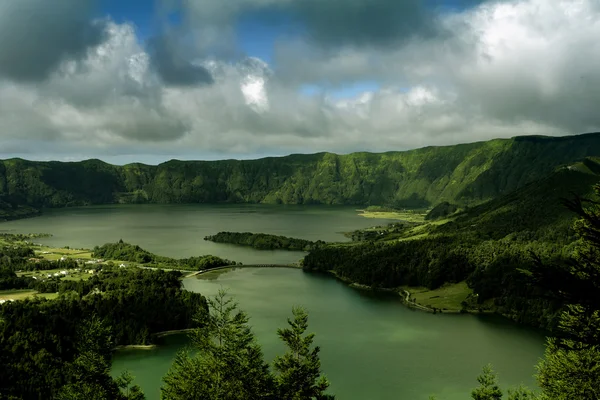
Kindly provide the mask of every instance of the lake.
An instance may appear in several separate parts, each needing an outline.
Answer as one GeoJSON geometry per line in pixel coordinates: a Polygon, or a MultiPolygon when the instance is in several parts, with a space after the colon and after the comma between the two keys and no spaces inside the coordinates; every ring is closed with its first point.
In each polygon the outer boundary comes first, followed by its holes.
{"type": "MultiPolygon", "coordinates": [[[[375,295],[350,288],[332,278],[291,269],[260,269],[248,268],[226,273],[214,280],[184,279],[185,288],[212,296],[222,287],[228,288],[251,318],[251,323],[269,361],[285,350],[276,335],[276,328],[284,326],[293,305],[302,305],[310,311],[310,330],[317,334],[316,343],[322,347],[323,369],[332,382],[332,391],[342,400],[425,400],[433,393],[441,400],[468,399],[471,388],[477,385],[476,378],[484,364],[493,363],[504,386],[522,383],[533,386],[534,365],[543,353],[544,339],[541,333],[496,317],[465,315],[434,315],[406,309],[396,296],[375,295]]],[[[49,245],[87,248],[121,239],[139,245],[156,254],[173,257],[185,257],[210,254],[249,264],[295,262],[303,256],[302,252],[264,251],[204,241],[204,236],[223,231],[253,231],[316,240],[345,241],[344,232],[390,222],[359,217],[353,208],[344,207],[236,205],[119,205],[49,210],[39,217],[0,223],[0,231],[17,233],[44,232],[55,236],[35,240],[49,245]]],[[[165,345],[150,351],[127,351],[115,353],[113,369],[114,375],[127,368],[132,372],[150,400],[158,400],[161,378],[168,369],[174,355],[186,342],[185,336],[168,337],[165,345]]]]}
{"type": "MultiPolygon", "coordinates": [[[[316,333],[315,343],[321,347],[321,357],[323,370],[331,381],[331,392],[344,400],[427,400],[429,395],[434,394],[441,400],[463,400],[469,398],[470,390],[477,385],[476,378],[485,364],[492,363],[504,387],[523,383],[533,388],[534,365],[543,354],[544,340],[541,333],[509,322],[498,317],[466,315],[430,314],[411,310],[402,305],[397,297],[374,294],[353,289],[327,276],[308,274],[298,270],[278,268],[248,268],[222,274],[216,280],[186,279],[183,284],[189,290],[212,296],[221,288],[225,288],[237,299],[241,308],[249,313],[254,331],[262,346],[267,360],[272,360],[276,354],[281,354],[285,351],[276,334],[277,328],[284,326],[294,304],[303,306],[309,310],[309,330],[316,333]]],[[[127,368],[136,377],[136,381],[144,390],[149,400],[158,400],[161,379],[167,371],[174,355],[186,342],[185,335],[167,337],[167,343],[154,350],[128,350],[115,353],[112,372],[117,375],[127,368]]]]}
{"type": "Polygon", "coordinates": [[[48,209],[39,217],[0,223],[0,232],[19,233],[51,233],[53,237],[36,239],[36,242],[58,247],[88,248],[121,239],[138,245],[158,255],[180,258],[210,254],[246,264],[284,264],[296,262],[304,256],[303,252],[275,251],[263,251],[226,244],[219,244],[203,240],[205,236],[215,234],[221,231],[256,232],[295,237],[308,240],[349,241],[342,233],[378,225],[384,225],[392,221],[360,217],[353,207],[296,206],[272,205],[198,205],[116,205],[55,209],[48,209]]]}

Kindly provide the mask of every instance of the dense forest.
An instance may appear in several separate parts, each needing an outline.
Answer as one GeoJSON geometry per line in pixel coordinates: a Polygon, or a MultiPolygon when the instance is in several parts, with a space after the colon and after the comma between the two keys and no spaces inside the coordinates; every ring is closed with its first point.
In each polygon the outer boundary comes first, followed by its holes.
{"type": "Polygon", "coordinates": [[[237,202],[283,204],[342,204],[405,207],[429,207],[445,201],[462,206],[479,204],[507,193],[545,176],[561,165],[571,164],[587,157],[600,155],[600,133],[563,137],[546,137],[528,136],[443,147],[430,147],[402,152],[373,153],[292,155],[285,157],[254,160],[192,161],[171,161],[155,166],[136,164],[121,166],[110,165],[98,160],[75,162],[37,162],[14,159],[0,161],[0,217],[13,217],[22,212],[26,214],[33,208],[113,203],[208,203],[237,202]]]}
{"type": "Polygon", "coordinates": [[[61,281],[58,288],[60,295],[56,300],[32,299],[5,303],[0,306],[0,362],[2,369],[0,376],[0,398],[29,399],[75,398],[96,398],[121,399],[118,384],[108,376],[111,348],[117,345],[153,343],[153,334],[163,331],[196,327],[202,320],[198,310],[207,310],[205,298],[199,294],[181,290],[180,272],[153,271],[138,269],[112,269],[105,267],[99,274],[86,281],[61,281]],[[62,391],[74,389],[86,383],[103,386],[99,389],[111,394],[104,397],[69,397],[62,391]]]}
{"type": "Polygon", "coordinates": [[[251,247],[262,250],[273,250],[308,251],[313,250],[325,245],[325,241],[313,241],[276,235],[258,233],[244,232],[219,232],[219,233],[205,237],[204,240],[220,243],[227,243],[251,247]]]}
{"type": "Polygon", "coordinates": [[[598,160],[588,158],[579,163],[559,169],[545,178],[479,206],[467,208],[444,223],[423,225],[421,230],[396,224],[389,228],[379,230],[377,235],[353,235],[361,239],[351,244],[331,244],[312,251],[303,259],[303,268],[307,271],[333,272],[342,279],[377,288],[396,288],[400,286],[423,286],[434,290],[446,283],[467,282],[477,296],[464,304],[465,309],[478,309],[486,307],[520,322],[551,330],[557,322],[560,303],[543,295],[540,289],[531,289],[519,271],[533,267],[532,252],[548,263],[566,262],[574,253],[578,242],[573,225],[575,214],[563,205],[563,200],[577,195],[584,196],[592,194],[592,186],[600,181],[598,160]]]}
{"type": "Polygon", "coordinates": [[[236,265],[236,262],[210,255],[193,257],[180,259],[176,259],[153,254],[137,245],[129,244],[120,240],[116,243],[108,243],[101,246],[97,246],[93,248],[92,256],[100,259],[108,259],[133,262],[148,267],[158,267],[170,269],[187,270],[195,271],[204,270],[230,265],[236,265]]]}

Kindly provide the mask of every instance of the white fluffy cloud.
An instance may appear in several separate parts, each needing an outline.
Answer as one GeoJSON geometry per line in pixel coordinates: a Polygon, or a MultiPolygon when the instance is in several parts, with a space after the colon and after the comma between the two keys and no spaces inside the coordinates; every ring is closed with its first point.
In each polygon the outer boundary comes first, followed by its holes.
{"type": "MultiPolygon", "coordinates": [[[[184,72],[209,74],[210,80],[196,78],[169,81],[153,62],[153,50],[141,44],[132,25],[104,22],[104,41],[72,56],[63,51],[52,71],[42,70],[45,79],[35,83],[0,75],[0,155],[63,159],[94,157],[134,161],[139,158],[160,161],[171,157],[188,158],[242,157],[296,152],[382,150],[413,148],[527,134],[557,135],[600,130],[600,116],[595,107],[600,101],[600,9],[596,0],[516,0],[485,3],[466,11],[440,15],[436,29],[451,34],[410,36],[398,31],[403,40],[375,44],[379,30],[368,36],[331,39],[322,45],[314,39],[327,34],[324,27],[313,36],[279,42],[273,67],[253,58],[242,58],[234,64],[203,57],[186,61],[184,72]],[[378,81],[382,88],[343,100],[329,95],[328,90],[361,80],[378,81]],[[302,95],[298,86],[307,83],[326,85],[322,94],[302,95]]],[[[269,0],[239,0],[219,21],[226,25],[239,10],[273,5],[269,0]]],[[[196,7],[202,2],[188,2],[189,24],[216,13],[196,7]]],[[[198,30],[207,40],[197,46],[208,46],[209,33],[198,30]]],[[[332,30],[342,36],[346,28],[332,30]]]]}

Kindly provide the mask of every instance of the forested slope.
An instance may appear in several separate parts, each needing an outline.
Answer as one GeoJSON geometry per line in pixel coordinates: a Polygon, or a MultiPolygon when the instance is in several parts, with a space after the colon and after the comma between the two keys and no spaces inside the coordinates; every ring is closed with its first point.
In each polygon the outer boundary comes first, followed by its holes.
{"type": "Polygon", "coordinates": [[[526,283],[521,269],[529,270],[534,262],[532,252],[548,262],[561,262],[572,256],[576,235],[572,228],[575,215],[562,204],[562,200],[580,196],[590,196],[594,184],[600,183],[600,165],[596,159],[588,158],[580,162],[557,169],[548,176],[486,203],[466,210],[442,224],[426,224],[415,229],[408,227],[404,232],[393,229],[387,234],[383,233],[375,239],[348,245],[328,245],[312,251],[302,260],[305,271],[332,271],[338,276],[348,281],[379,288],[396,288],[403,285],[435,289],[446,283],[456,283],[466,280],[476,295],[479,305],[492,298],[495,310],[518,321],[546,328],[551,328],[560,305],[544,299],[541,293],[534,291],[526,283]]]}
{"type": "Polygon", "coordinates": [[[155,166],[136,164],[116,166],[97,160],[77,162],[37,162],[14,159],[0,161],[0,197],[5,206],[59,207],[73,205],[116,203],[187,203],[250,202],[254,203],[387,205],[404,207],[427,206],[446,201],[461,205],[476,205],[516,189],[545,176],[559,166],[579,161],[588,156],[600,156],[600,133],[556,138],[544,137],[523,137],[441,147],[430,147],[402,152],[374,153],[355,153],[347,155],[324,153],[252,160],[194,161],[171,161],[155,166]]]}

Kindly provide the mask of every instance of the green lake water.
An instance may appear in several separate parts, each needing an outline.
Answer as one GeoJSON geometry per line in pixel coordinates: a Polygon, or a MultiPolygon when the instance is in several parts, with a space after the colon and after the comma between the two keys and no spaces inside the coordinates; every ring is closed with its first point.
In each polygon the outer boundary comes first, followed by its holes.
{"type": "MultiPolygon", "coordinates": [[[[434,393],[441,400],[468,399],[471,388],[477,385],[476,378],[483,365],[492,362],[504,387],[523,383],[533,387],[534,365],[543,353],[544,338],[541,333],[496,317],[465,315],[435,315],[409,310],[401,304],[396,296],[377,295],[350,288],[332,278],[291,269],[247,268],[226,273],[213,280],[184,279],[185,288],[208,296],[213,295],[222,287],[228,289],[251,318],[251,323],[269,361],[285,350],[276,336],[276,329],[284,325],[293,305],[305,306],[310,314],[310,330],[316,333],[316,343],[320,345],[323,370],[332,382],[331,390],[340,400],[425,400],[434,393]]],[[[141,206],[107,206],[52,210],[39,217],[0,224],[0,232],[47,232],[55,236],[36,241],[56,246],[87,247],[121,239],[134,243],[158,254],[175,257],[211,254],[246,263],[284,263],[297,261],[303,253],[281,251],[267,252],[204,241],[202,237],[221,231],[255,231],[317,240],[340,241],[345,239],[341,232],[386,223],[361,217],[351,208],[238,205],[211,206],[205,205],[145,205],[141,206]]],[[[132,372],[150,400],[158,400],[162,377],[168,369],[175,353],[187,343],[184,335],[166,337],[165,344],[153,350],[129,350],[115,353],[113,367],[115,376],[125,369],[132,372]]]]}
{"type": "MultiPolygon", "coordinates": [[[[221,288],[225,288],[238,300],[240,307],[249,313],[254,331],[263,347],[267,359],[271,360],[285,350],[276,335],[277,328],[283,326],[294,304],[308,308],[310,330],[316,333],[316,342],[322,349],[322,368],[332,382],[331,390],[341,400],[426,400],[430,394],[437,394],[439,400],[469,399],[470,389],[477,385],[475,378],[485,364],[492,363],[499,374],[502,383],[509,386],[523,383],[533,387],[534,365],[543,352],[543,338],[540,333],[511,323],[500,318],[468,315],[434,315],[411,310],[403,306],[395,296],[382,296],[353,289],[327,276],[304,273],[293,269],[250,268],[236,270],[220,275],[216,280],[186,279],[184,283],[187,289],[207,295],[214,295],[221,288]]],[[[129,350],[115,353],[113,371],[115,375],[126,369],[132,372],[150,400],[159,399],[161,379],[168,369],[174,355],[186,342],[184,335],[168,337],[165,345],[153,350],[129,350]]]]}
{"type": "Polygon", "coordinates": [[[111,205],[47,210],[39,217],[0,223],[0,232],[34,233],[51,233],[53,237],[36,239],[36,242],[59,247],[88,248],[121,239],[136,244],[156,254],[179,258],[210,254],[246,264],[268,264],[295,263],[305,255],[301,252],[275,251],[263,251],[226,244],[218,244],[203,240],[205,236],[215,234],[221,231],[256,232],[295,237],[308,240],[349,241],[342,233],[378,225],[384,225],[392,221],[360,217],[354,208],[348,207],[249,205],[111,205]]]}

